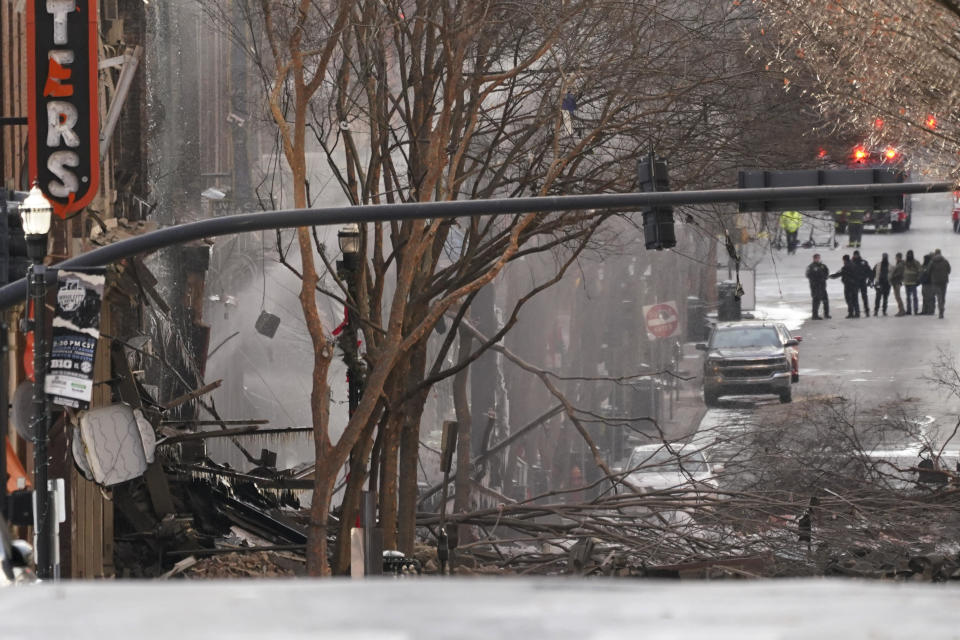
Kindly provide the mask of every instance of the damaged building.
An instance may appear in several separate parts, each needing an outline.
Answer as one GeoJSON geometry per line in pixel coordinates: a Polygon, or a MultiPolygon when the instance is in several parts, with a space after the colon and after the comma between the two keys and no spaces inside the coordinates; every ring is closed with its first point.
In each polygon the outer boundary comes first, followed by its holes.
{"type": "MultiPolygon", "coordinates": [[[[297,509],[310,480],[277,470],[277,442],[312,450],[311,435],[306,427],[274,428],[263,419],[222,420],[209,392],[237,379],[207,379],[207,356],[216,353],[204,315],[206,305],[225,307],[239,276],[231,261],[212,251],[213,243],[200,241],[117,263],[107,268],[89,412],[75,412],[55,405],[49,448],[49,477],[64,479],[64,522],[59,525],[59,576],[75,578],[160,575],[189,554],[212,550],[218,540],[260,548],[302,549],[306,531],[297,509]],[[223,455],[214,463],[206,453],[211,442],[223,455]]],[[[75,216],[53,221],[48,252],[50,264],[165,226],[253,207],[249,157],[258,142],[247,123],[245,60],[222,34],[204,31],[194,2],[161,3],[151,11],[144,2],[101,2],[99,82],[101,137],[101,178],[92,202],[75,216]]],[[[0,7],[0,190],[4,231],[2,285],[23,277],[27,267],[18,210],[29,189],[26,4],[4,1],[0,7]]],[[[9,493],[22,497],[32,482],[30,343],[18,326],[27,313],[23,304],[4,310],[6,391],[12,409],[3,442],[9,493]]],[[[12,499],[5,513],[23,535],[30,520],[21,499],[12,499]]],[[[231,416],[250,406],[229,406],[231,416]]],[[[224,238],[228,250],[238,240],[224,238]]]]}

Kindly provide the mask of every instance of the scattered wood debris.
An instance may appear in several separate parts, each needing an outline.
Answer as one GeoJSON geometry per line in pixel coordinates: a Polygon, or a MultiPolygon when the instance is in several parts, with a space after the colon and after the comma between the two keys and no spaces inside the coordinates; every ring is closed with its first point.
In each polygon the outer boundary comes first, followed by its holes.
{"type": "Polygon", "coordinates": [[[251,553],[239,552],[222,554],[202,559],[182,571],[182,576],[187,579],[217,579],[290,577],[306,575],[305,559],[292,553],[261,551],[251,553]]]}

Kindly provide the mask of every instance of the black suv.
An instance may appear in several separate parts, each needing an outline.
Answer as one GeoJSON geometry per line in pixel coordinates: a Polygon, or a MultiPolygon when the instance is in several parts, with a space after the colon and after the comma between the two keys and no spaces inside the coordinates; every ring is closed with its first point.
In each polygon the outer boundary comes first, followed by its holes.
{"type": "Polygon", "coordinates": [[[703,386],[705,405],[715,406],[722,395],[776,394],[783,404],[792,401],[791,382],[792,365],[787,348],[797,346],[798,341],[792,338],[784,342],[775,322],[763,321],[719,322],[712,329],[708,343],[695,345],[697,349],[705,351],[703,386]]]}

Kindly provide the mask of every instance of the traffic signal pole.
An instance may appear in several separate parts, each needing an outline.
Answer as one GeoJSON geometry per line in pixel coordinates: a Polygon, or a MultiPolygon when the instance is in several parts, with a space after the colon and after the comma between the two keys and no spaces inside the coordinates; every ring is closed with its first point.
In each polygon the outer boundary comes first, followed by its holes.
{"type": "MultiPolygon", "coordinates": [[[[207,219],[157,230],[111,244],[56,264],[58,268],[104,266],[125,258],[203,238],[273,229],[424,219],[472,217],[578,210],[630,211],[645,208],[664,208],[675,205],[780,200],[792,198],[804,200],[842,196],[878,196],[952,191],[952,182],[923,182],[915,183],[840,185],[638,193],[553,196],[483,200],[420,202],[286,210],[243,214],[207,219]]],[[[25,278],[0,288],[0,310],[22,301],[26,292],[25,278]]]]}

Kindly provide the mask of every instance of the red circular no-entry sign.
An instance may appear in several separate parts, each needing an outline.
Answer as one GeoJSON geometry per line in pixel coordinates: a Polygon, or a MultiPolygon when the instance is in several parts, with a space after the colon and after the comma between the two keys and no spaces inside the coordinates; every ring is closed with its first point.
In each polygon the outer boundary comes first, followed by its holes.
{"type": "Polygon", "coordinates": [[[675,334],[679,326],[679,317],[677,312],[673,305],[665,303],[661,303],[650,306],[646,312],[645,316],[648,332],[657,338],[666,338],[675,334]]]}

